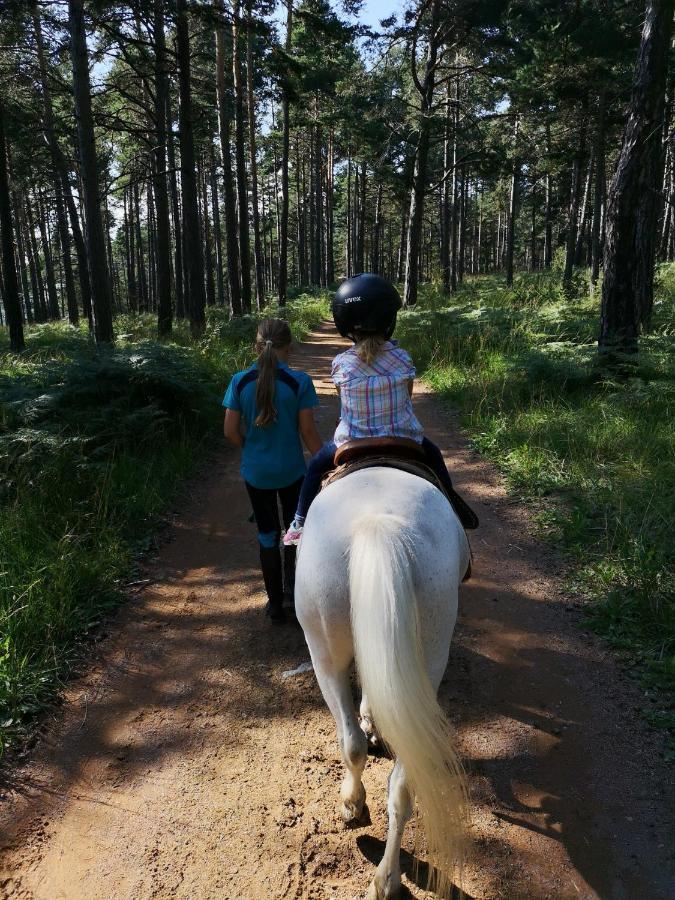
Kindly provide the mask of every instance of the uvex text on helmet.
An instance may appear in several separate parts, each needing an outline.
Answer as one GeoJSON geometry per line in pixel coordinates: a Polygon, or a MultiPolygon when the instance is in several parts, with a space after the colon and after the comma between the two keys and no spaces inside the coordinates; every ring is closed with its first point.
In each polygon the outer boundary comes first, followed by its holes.
{"type": "Polygon", "coordinates": [[[387,280],[378,275],[370,273],[361,273],[343,281],[336,292],[332,302],[332,311],[335,324],[340,334],[353,340],[359,335],[380,334],[387,339],[391,337],[395,328],[397,313],[402,306],[401,299],[395,287],[387,280]]]}

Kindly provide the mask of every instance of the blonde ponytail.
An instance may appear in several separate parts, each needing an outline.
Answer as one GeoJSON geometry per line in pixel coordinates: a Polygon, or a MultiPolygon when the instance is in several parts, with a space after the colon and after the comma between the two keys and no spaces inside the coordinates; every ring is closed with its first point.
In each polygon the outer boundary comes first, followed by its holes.
{"type": "Polygon", "coordinates": [[[276,409],[274,405],[275,385],[275,379],[278,360],[276,351],[289,346],[292,341],[292,336],[289,325],[285,320],[269,318],[261,321],[259,325],[256,340],[258,375],[256,390],[256,405],[259,412],[255,422],[256,426],[264,427],[276,421],[276,409]]]}
{"type": "Polygon", "coordinates": [[[385,341],[384,337],[380,335],[369,335],[362,338],[357,335],[356,352],[360,359],[367,365],[371,365],[381,351],[385,341]]]}

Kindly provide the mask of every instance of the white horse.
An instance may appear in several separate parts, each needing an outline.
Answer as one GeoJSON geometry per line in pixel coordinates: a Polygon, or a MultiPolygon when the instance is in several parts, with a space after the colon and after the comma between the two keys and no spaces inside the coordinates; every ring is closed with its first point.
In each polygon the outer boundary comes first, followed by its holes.
{"type": "Polygon", "coordinates": [[[464,531],[446,498],[431,483],[406,472],[381,466],[357,471],[330,485],[316,498],[308,514],[298,557],[296,580],[296,612],[305,634],[319,686],[336,722],[339,745],[346,772],[341,788],[341,813],[346,822],[358,821],[366,798],[362,778],[373,724],[396,758],[390,778],[388,804],[389,826],[385,850],[367,894],[368,900],[396,897],[401,885],[400,848],[404,827],[411,815],[415,796],[427,840],[431,888],[442,896],[450,889],[450,877],[460,864],[466,784],[453,745],[453,732],[437,701],[437,691],[448,661],[449,647],[457,615],[458,587],[469,565],[469,547],[464,531]],[[350,672],[354,659],[362,688],[361,726],[357,718],[350,685],[350,672]]]}

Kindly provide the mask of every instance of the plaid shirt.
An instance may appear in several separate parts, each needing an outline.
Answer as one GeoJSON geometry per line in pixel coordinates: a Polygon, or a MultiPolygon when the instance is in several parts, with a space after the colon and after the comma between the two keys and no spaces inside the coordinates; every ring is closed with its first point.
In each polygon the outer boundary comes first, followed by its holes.
{"type": "Polygon", "coordinates": [[[387,341],[371,366],[362,361],[353,347],[334,358],[332,369],[332,380],[340,390],[341,402],[341,417],[334,438],[337,447],[351,439],[392,436],[409,438],[421,443],[423,436],[423,429],[414,415],[408,385],[416,373],[410,355],[394,341],[387,341]]]}

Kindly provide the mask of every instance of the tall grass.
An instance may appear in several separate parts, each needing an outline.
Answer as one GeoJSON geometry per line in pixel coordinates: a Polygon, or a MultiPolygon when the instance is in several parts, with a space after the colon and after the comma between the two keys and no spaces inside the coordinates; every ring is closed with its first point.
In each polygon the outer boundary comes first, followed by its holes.
{"type": "MultiPolygon", "coordinates": [[[[0,749],[19,734],[56,691],[80,654],[82,639],[121,598],[121,589],[157,522],[157,518],[180,483],[219,440],[222,393],[232,373],[251,362],[256,322],[254,316],[230,321],[222,311],[210,309],[204,338],[194,344],[182,322],[176,328],[172,342],[163,345],[154,340],[156,321],[151,315],[118,318],[116,347],[99,351],[84,328],[74,329],[64,323],[28,328],[26,353],[17,358],[6,352],[6,335],[0,329],[0,749]]],[[[307,296],[296,299],[286,310],[298,338],[326,314],[325,299],[307,296]]]]}
{"type": "Polygon", "coordinates": [[[517,496],[538,500],[539,519],[546,534],[570,551],[577,561],[575,588],[587,601],[588,624],[638,661],[646,681],[667,690],[675,685],[675,637],[672,498],[674,494],[672,313],[675,299],[675,266],[659,271],[653,327],[641,340],[641,352],[619,377],[610,378],[599,368],[596,350],[599,299],[586,296],[579,278],[580,296],[570,303],[563,298],[554,275],[522,275],[509,290],[499,278],[483,277],[468,281],[449,303],[431,286],[424,290],[418,308],[402,314],[397,334],[434,388],[460,408],[477,448],[497,462],[517,496]]]}

